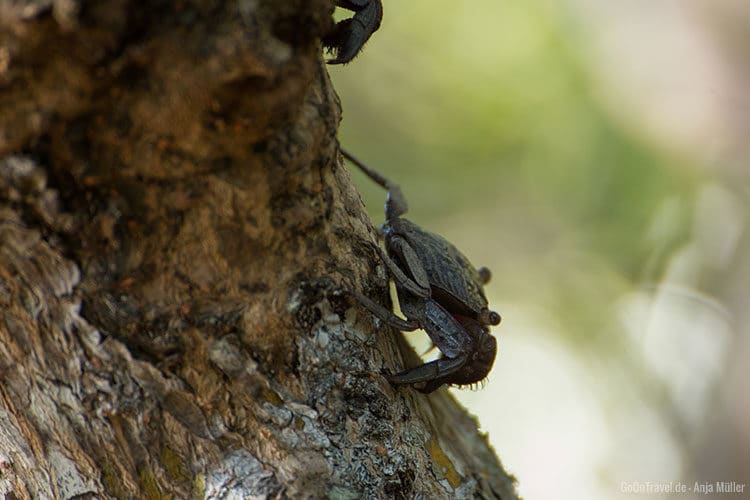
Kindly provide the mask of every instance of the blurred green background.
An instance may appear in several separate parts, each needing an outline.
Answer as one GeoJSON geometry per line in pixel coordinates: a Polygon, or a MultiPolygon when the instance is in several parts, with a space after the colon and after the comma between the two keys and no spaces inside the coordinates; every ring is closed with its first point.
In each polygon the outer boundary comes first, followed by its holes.
{"type": "MultiPolygon", "coordinates": [[[[487,291],[492,306],[504,316],[504,324],[493,332],[500,338],[500,354],[484,391],[455,393],[479,418],[507,469],[518,476],[521,493],[528,498],[675,498],[654,492],[648,484],[685,484],[690,489],[678,498],[704,498],[702,484],[717,494],[718,481],[747,485],[731,498],[750,497],[750,400],[747,395],[750,264],[747,259],[748,171],[750,116],[750,39],[749,4],[687,0],[681,4],[664,0],[605,5],[584,0],[526,1],[384,0],[384,23],[356,60],[347,66],[329,68],[344,108],[340,142],[358,157],[401,185],[410,203],[408,218],[454,242],[477,266],[486,265],[494,272],[487,291]]],[[[349,166],[375,224],[382,223],[384,192],[349,166]]]]}

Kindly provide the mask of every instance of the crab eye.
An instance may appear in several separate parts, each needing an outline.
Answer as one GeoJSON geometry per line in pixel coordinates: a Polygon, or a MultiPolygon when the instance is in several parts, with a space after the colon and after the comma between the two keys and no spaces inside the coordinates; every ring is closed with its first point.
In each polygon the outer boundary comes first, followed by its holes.
{"type": "Polygon", "coordinates": [[[496,312],[492,311],[490,311],[488,316],[489,324],[494,325],[498,325],[500,324],[502,319],[500,315],[496,312]]]}

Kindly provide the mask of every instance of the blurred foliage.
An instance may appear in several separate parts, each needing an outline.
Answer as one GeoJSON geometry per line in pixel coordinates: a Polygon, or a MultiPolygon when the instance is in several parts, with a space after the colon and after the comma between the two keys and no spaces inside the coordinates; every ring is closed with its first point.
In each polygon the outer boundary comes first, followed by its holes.
{"type": "MultiPolygon", "coordinates": [[[[519,475],[522,494],[544,484],[556,485],[543,498],[613,498],[625,479],[652,480],[746,478],[750,441],[737,439],[748,420],[731,388],[746,392],[748,231],[746,83],[747,58],[724,74],[698,38],[705,26],[695,2],[611,3],[541,0],[508,1],[384,0],[385,22],[353,64],[330,69],[343,106],[342,145],[400,185],[410,202],[409,218],[451,240],[478,266],[489,266],[494,277],[486,289],[492,307],[503,314],[498,357],[486,392],[474,398],[464,390],[458,396],[479,415],[497,449],[519,475]],[[667,125],[692,116],[707,117],[694,136],[676,146],[654,134],[656,116],[667,125]],[[601,35],[612,28],[630,60],[618,60],[601,35]],[[655,104],[672,93],[684,96],[664,108],[655,104]],[[654,103],[655,109],[637,109],[630,101],[654,103]],[[698,110],[721,109],[724,115],[694,113],[698,110]],[[604,471],[599,478],[581,471],[604,471]],[[635,78],[637,71],[656,78],[635,78]],[[703,65],[692,56],[698,51],[703,65]]],[[[385,193],[353,168],[349,166],[375,224],[382,222],[385,193]]]]}
{"type": "MultiPolygon", "coordinates": [[[[645,235],[665,200],[691,198],[698,175],[683,159],[674,158],[611,116],[598,98],[586,61],[587,36],[557,1],[535,0],[520,2],[417,0],[385,3],[384,23],[353,64],[330,69],[344,109],[340,140],[345,147],[401,185],[410,202],[410,218],[454,241],[478,265],[489,265],[496,276],[489,293],[509,300],[532,301],[553,313],[571,339],[598,336],[609,321],[607,309],[618,294],[638,282],[658,279],[660,264],[653,254],[680,243],[689,231],[688,220],[677,213],[656,244],[645,235]]],[[[376,224],[382,220],[383,192],[350,167],[376,224]]]]}

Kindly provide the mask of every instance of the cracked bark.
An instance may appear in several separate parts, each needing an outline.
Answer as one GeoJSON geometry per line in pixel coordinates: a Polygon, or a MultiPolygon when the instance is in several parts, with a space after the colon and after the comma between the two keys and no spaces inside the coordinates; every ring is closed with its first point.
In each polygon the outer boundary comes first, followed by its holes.
{"type": "Polygon", "coordinates": [[[369,314],[355,306],[341,290],[357,288],[380,300],[388,301],[385,274],[372,247],[375,233],[339,156],[335,137],[341,108],[320,55],[319,38],[332,25],[330,0],[135,3],[130,1],[0,0],[0,493],[7,498],[150,497],[308,496],[313,497],[516,497],[513,484],[469,415],[443,390],[429,396],[391,387],[380,374],[417,361],[398,333],[376,328],[369,314]]]}

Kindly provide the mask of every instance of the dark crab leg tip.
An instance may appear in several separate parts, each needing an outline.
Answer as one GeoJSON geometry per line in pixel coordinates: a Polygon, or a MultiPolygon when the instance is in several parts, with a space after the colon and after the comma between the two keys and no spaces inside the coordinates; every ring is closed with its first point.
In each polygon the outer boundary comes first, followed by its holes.
{"type": "Polygon", "coordinates": [[[336,52],[336,57],[327,61],[328,64],[345,64],[353,60],[374,32],[379,28],[382,18],[382,5],[381,0],[340,0],[335,3],[342,7],[355,12],[352,18],[343,20],[336,24],[331,34],[324,40],[324,44],[336,52]]]}
{"type": "Polygon", "coordinates": [[[361,46],[348,49],[344,47],[337,47],[338,56],[334,58],[326,60],[326,63],[330,65],[339,65],[346,64],[352,61],[356,56],[361,49],[361,46]]]}

